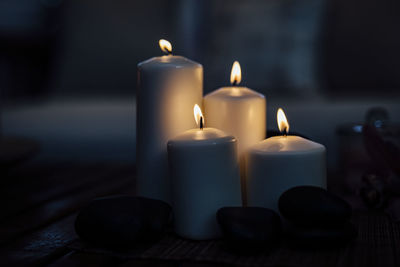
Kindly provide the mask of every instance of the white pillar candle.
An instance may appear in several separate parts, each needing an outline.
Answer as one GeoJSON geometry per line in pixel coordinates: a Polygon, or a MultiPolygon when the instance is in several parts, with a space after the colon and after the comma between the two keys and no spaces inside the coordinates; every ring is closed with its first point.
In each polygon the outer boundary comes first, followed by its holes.
{"type": "Polygon", "coordinates": [[[247,185],[248,205],[264,207],[278,211],[278,201],[281,194],[285,191],[293,187],[303,185],[311,185],[326,188],[326,151],[325,146],[298,136],[294,136],[286,135],[289,129],[289,125],[284,114],[282,109],[278,109],[278,122],[279,130],[285,133],[281,136],[277,136],[269,138],[251,147],[247,154],[247,185]]]}
{"type": "Polygon", "coordinates": [[[163,51],[168,53],[168,55],[152,58],[138,64],[138,77],[137,134],[137,191],[138,195],[162,200],[170,202],[170,184],[167,154],[167,143],[169,139],[187,130],[195,127],[192,113],[193,105],[202,101],[203,87],[203,66],[181,56],[174,56],[170,54],[172,49],[171,44],[165,40],[160,40],[160,46],[163,51]]]}
{"type": "MultiPolygon", "coordinates": [[[[219,88],[219,89],[204,96],[204,108],[208,126],[220,129],[229,134],[234,136],[238,141],[238,152],[241,163],[242,183],[243,191],[245,184],[245,178],[244,152],[251,146],[264,139],[266,135],[266,100],[265,96],[246,87],[241,87],[237,86],[241,80],[241,71],[239,63],[235,61],[232,67],[231,76],[231,82],[232,86],[219,88]]],[[[246,201],[245,190],[243,192],[244,203],[246,201]]]]}
{"type": "Polygon", "coordinates": [[[220,88],[208,94],[204,98],[204,108],[208,126],[220,129],[228,134],[235,136],[238,141],[238,149],[240,155],[251,146],[264,139],[266,134],[266,101],[265,96],[246,87],[241,87],[237,86],[241,80],[241,72],[239,63],[235,61],[232,67],[231,76],[231,82],[232,86],[220,88]]]}
{"type": "MultiPolygon", "coordinates": [[[[171,173],[172,193],[172,204],[174,215],[174,228],[176,233],[182,237],[197,240],[204,240],[216,238],[220,236],[220,232],[216,218],[216,213],[219,208],[226,206],[236,206],[241,205],[240,180],[237,153],[237,141],[233,136],[229,136],[222,131],[214,128],[202,128],[189,130],[176,137],[168,142],[168,153],[171,173]]],[[[197,121],[201,121],[200,116],[196,116],[197,121]]]]}

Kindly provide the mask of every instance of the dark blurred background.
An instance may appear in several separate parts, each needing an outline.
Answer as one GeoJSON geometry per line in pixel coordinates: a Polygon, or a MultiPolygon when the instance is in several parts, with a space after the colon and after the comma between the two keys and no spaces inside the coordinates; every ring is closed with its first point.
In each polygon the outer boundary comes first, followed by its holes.
{"type": "Polygon", "coordinates": [[[338,127],[351,123],[363,122],[367,111],[375,106],[385,108],[392,122],[400,121],[400,38],[398,32],[400,25],[400,2],[387,0],[256,0],[242,1],[179,0],[173,1],[149,0],[145,1],[119,0],[110,1],[88,0],[0,0],[0,50],[1,132],[3,136],[19,136],[37,141],[41,150],[33,159],[40,161],[120,161],[135,163],[135,122],[136,66],[140,61],[162,54],[157,44],[160,37],[171,41],[174,53],[186,56],[203,64],[205,93],[228,84],[232,61],[237,60],[241,63],[243,76],[242,84],[267,95],[268,128],[276,129],[276,108],[281,107],[285,110],[292,129],[326,145],[328,149],[328,162],[331,169],[338,168],[339,144],[338,127]]]}

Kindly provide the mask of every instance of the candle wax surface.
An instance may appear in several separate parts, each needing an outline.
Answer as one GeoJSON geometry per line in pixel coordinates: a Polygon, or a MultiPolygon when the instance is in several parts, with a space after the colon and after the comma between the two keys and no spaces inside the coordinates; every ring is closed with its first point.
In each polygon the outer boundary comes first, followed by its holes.
{"type": "Polygon", "coordinates": [[[212,128],[205,128],[201,129],[197,128],[198,129],[193,129],[189,130],[178,136],[169,141],[170,143],[186,145],[190,144],[194,145],[215,144],[228,141],[233,141],[236,139],[231,136],[229,136],[222,131],[218,129],[212,128]]]}
{"type": "Polygon", "coordinates": [[[317,143],[304,138],[297,136],[289,135],[287,136],[276,136],[268,138],[263,141],[252,147],[252,151],[261,153],[270,154],[292,154],[308,152],[313,151],[322,151],[325,149],[323,145],[317,143]]]}
{"type": "Polygon", "coordinates": [[[207,96],[212,97],[221,98],[221,99],[225,98],[229,98],[233,100],[237,99],[238,100],[246,98],[266,98],[261,94],[256,92],[246,87],[232,86],[230,87],[223,87],[211,93],[207,96]]]}
{"type": "Polygon", "coordinates": [[[201,65],[184,57],[180,56],[170,55],[163,55],[165,56],[154,57],[142,62],[138,64],[138,67],[143,69],[150,68],[148,69],[157,68],[194,68],[201,67],[201,65]]]}

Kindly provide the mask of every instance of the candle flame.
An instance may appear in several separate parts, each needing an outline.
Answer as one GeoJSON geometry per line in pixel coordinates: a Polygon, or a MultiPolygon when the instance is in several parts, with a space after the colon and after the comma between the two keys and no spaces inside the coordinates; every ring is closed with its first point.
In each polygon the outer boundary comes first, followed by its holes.
{"type": "Polygon", "coordinates": [[[277,114],[277,120],[279,131],[285,135],[289,132],[289,124],[286,117],[284,112],[282,108],[279,108],[277,114]]]}
{"type": "Polygon", "coordinates": [[[163,52],[168,54],[172,53],[172,46],[170,42],[164,39],[160,39],[159,41],[159,45],[161,49],[163,52]]]}
{"type": "Polygon", "coordinates": [[[231,73],[230,81],[232,85],[236,85],[240,83],[241,81],[241,69],[240,65],[238,61],[235,61],[233,64],[232,68],[231,73]]]}
{"type": "Polygon", "coordinates": [[[194,115],[195,120],[197,125],[201,128],[203,128],[204,122],[204,117],[202,113],[201,108],[200,109],[199,105],[195,104],[193,109],[194,115]]]}

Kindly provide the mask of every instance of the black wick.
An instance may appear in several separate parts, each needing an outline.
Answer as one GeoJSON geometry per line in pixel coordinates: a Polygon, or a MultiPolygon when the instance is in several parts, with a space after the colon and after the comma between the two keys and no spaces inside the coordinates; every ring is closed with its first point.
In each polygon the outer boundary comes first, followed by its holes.
{"type": "Polygon", "coordinates": [[[286,125],[283,130],[283,136],[286,137],[288,133],[286,125]]]}
{"type": "Polygon", "coordinates": [[[200,124],[199,122],[200,126],[200,129],[203,130],[203,118],[201,115],[200,120],[200,124]]]}
{"type": "Polygon", "coordinates": [[[167,55],[172,55],[172,50],[169,50],[166,46],[165,48],[161,50],[167,55]]]}
{"type": "Polygon", "coordinates": [[[235,80],[233,81],[232,86],[237,86],[238,84],[237,79],[233,79],[235,80]]]}

